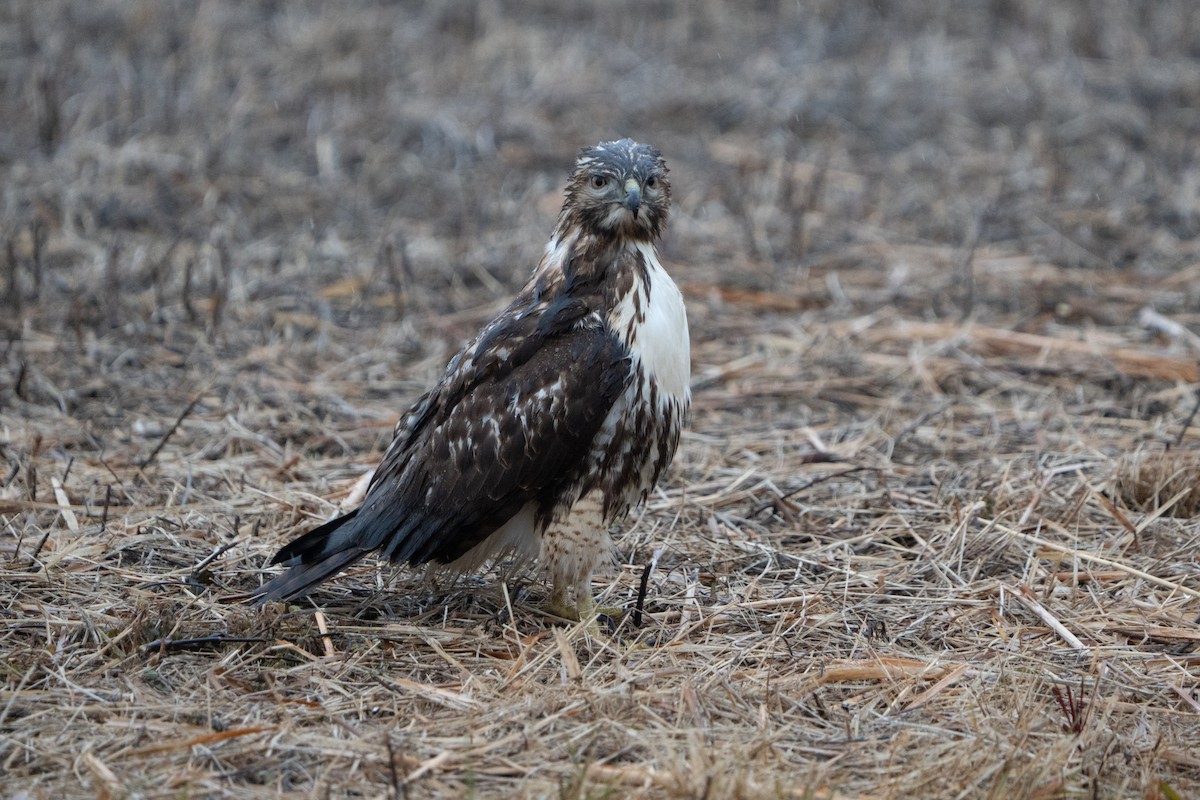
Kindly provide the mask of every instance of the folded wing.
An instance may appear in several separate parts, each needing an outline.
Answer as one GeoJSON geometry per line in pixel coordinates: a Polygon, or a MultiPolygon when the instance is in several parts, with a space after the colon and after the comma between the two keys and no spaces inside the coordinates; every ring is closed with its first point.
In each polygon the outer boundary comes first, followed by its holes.
{"type": "Polygon", "coordinates": [[[547,521],[564,496],[572,500],[589,483],[591,444],[630,378],[629,356],[618,339],[582,306],[560,303],[535,313],[508,312],[491,323],[450,365],[440,384],[411,408],[377,471],[360,508],[314,529],[282,549],[273,560],[290,568],[258,591],[259,601],[295,597],[375,550],[394,560],[411,564],[453,561],[481,543],[527,504],[533,503],[540,523],[547,521]]]}

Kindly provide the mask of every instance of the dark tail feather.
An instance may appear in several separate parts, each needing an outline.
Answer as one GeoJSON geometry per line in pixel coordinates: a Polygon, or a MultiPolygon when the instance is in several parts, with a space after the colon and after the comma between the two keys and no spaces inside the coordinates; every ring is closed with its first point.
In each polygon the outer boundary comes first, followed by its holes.
{"type": "Polygon", "coordinates": [[[297,564],[259,588],[252,597],[256,606],[272,600],[286,601],[305,593],[318,584],[329,578],[364,557],[370,551],[355,547],[349,550],[334,553],[317,562],[309,564],[297,564]]]}
{"type": "Polygon", "coordinates": [[[318,584],[363,558],[371,550],[348,543],[343,549],[328,551],[331,534],[356,517],[357,510],[328,522],[306,533],[284,547],[272,559],[272,564],[284,564],[290,568],[262,586],[252,595],[256,606],[271,600],[288,600],[303,594],[318,584]]]}
{"type": "Polygon", "coordinates": [[[280,564],[291,566],[302,563],[312,563],[330,554],[323,551],[331,535],[337,530],[357,516],[358,508],[346,514],[333,519],[302,535],[285,546],[277,552],[270,563],[273,565],[280,564]]]}

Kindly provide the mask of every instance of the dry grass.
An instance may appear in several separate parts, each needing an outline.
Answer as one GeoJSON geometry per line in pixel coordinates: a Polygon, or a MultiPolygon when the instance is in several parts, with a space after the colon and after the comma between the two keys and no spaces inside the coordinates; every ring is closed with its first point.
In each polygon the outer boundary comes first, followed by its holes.
{"type": "Polygon", "coordinates": [[[0,11],[0,548],[5,673],[0,698],[0,758],[7,792],[20,797],[330,796],[606,798],[1188,797],[1200,792],[1200,532],[1197,489],[1200,236],[1200,14],[1189,0],[1088,4],[994,3],[783,4],[612,4],[603,12],[542,2],[429,4],[73,3],[10,3],[0,11]],[[620,540],[617,563],[596,584],[604,603],[633,607],[646,580],[644,612],[597,641],[535,613],[545,588],[527,576],[484,576],[446,587],[367,564],[315,593],[313,607],[251,609],[240,603],[277,546],[330,511],[383,449],[396,416],[528,272],[550,228],[568,162],[578,146],[625,133],[659,145],[671,163],[679,201],[665,252],[688,297],[694,339],[695,413],[670,481],[620,540]]]}

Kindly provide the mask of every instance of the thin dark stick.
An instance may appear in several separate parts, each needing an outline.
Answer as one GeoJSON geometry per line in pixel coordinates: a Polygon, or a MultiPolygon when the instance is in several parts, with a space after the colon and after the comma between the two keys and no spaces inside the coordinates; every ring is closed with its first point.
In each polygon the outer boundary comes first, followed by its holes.
{"type": "Polygon", "coordinates": [[[893,437],[890,448],[890,453],[895,453],[900,441],[905,437],[914,431],[926,422],[935,417],[940,415],[954,405],[956,401],[952,400],[947,400],[917,417],[893,437]]]}
{"type": "Polygon", "coordinates": [[[143,460],[139,466],[146,467],[152,463],[163,448],[169,439],[176,431],[183,421],[199,402],[203,395],[202,393],[197,393],[183,410],[169,429],[165,433],[151,453],[143,460]]]}
{"type": "Polygon", "coordinates": [[[826,481],[863,471],[875,470],[877,468],[865,466],[857,466],[843,470],[813,479],[802,485],[781,495],[780,499],[787,500],[799,493],[813,486],[826,481]]]}
{"type": "Polygon", "coordinates": [[[641,627],[644,605],[648,590],[648,583],[649,577],[654,565],[652,560],[645,565],[641,575],[638,592],[632,617],[633,627],[641,627]]]}
{"type": "Polygon", "coordinates": [[[6,487],[10,485],[15,480],[19,474],[20,468],[19,462],[15,461],[11,463],[11,471],[5,480],[0,485],[6,487]]]}
{"type": "MultiPolygon", "coordinates": [[[[23,543],[26,530],[26,526],[22,526],[17,535],[17,539],[10,562],[15,562],[19,557],[23,543]]],[[[7,526],[11,529],[13,527],[11,519],[5,521],[7,526]]]]}
{"type": "MultiPolygon", "coordinates": [[[[36,458],[36,451],[31,457],[29,462],[26,466],[26,478],[27,488],[31,501],[37,502],[38,498],[37,491],[37,467],[33,460],[36,458]]],[[[35,443],[35,451],[40,448],[40,442],[35,443]]]]}
{"type": "Polygon", "coordinates": [[[35,566],[41,549],[42,549],[47,541],[50,534],[49,528],[44,534],[33,552],[31,558],[31,566],[35,566]]]}
{"type": "Polygon", "coordinates": [[[113,478],[117,485],[121,487],[124,491],[125,487],[124,483],[107,462],[106,463],[102,456],[97,458],[98,462],[104,467],[113,478]]]}
{"type": "Polygon", "coordinates": [[[862,466],[857,466],[815,478],[798,487],[779,496],[771,502],[763,503],[752,512],[752,517],[772,507],[775,503],[786,502],[795,495],[823,482],[859,472],[879,469],[874,467],[862,466]]]}
{"type": "Polygon", "coordinates": [[[158,639],[143,645],[142,650],[148,652],[157,650],[163,652],[197,649],[207,646],[231,643],[266,643],[274,640],[262,637],[234,637],[222,635],[171,640],[165,639],[158,639]]]}
{"type": "Polygon", "coordinates": [[[102,512],[100,533],[106,532],[107,523],[112,492],[112,484],[107,484],[106,489],[104,503],[102,512]]]}
{"type": "Polygon", "coordinates": [[[48,234],[46,223],[40,218],[36,218],[31,226],[33,250],[32,259],[33,263],[34,285],[33,297],[36,301],[40,296],[44,279],[44,252],[48,234]]]}
{"type": "Polygon", "coordinates": [[[14,392],[19,399],[28,402],[29,398],[26,394],[24,385],[28,370],[27,361],[21,360],[18,367],[18,373],[14,385],[14,392]]]}
{"type": "Polygon", "coordinates": [[[1182,443],[1184,437],[1187,431],[1200,409],[1200,390],[1196,395],[1196,401],[1186,419],[1183,423],[1176,438],[1173,443],[1173,447],[1179,447],[1182,443]]]}

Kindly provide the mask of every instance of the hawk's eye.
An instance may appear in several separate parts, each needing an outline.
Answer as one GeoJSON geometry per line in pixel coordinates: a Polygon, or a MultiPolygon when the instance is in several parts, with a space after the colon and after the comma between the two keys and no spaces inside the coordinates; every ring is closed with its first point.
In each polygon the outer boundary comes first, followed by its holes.
{"type": "Polygon", "coordinates": [[[651,176],[646,182],[646,187],[649,189],[655,189],[658,185],[658,181],[656,176],[651,176]]]}
{"type": "Polygon", "coordinates": [[[591,179],[591,184],[594,189],[602,189],[606,187],[608,183],[608,178],[603,175],[594,175],[591,179]]]}

